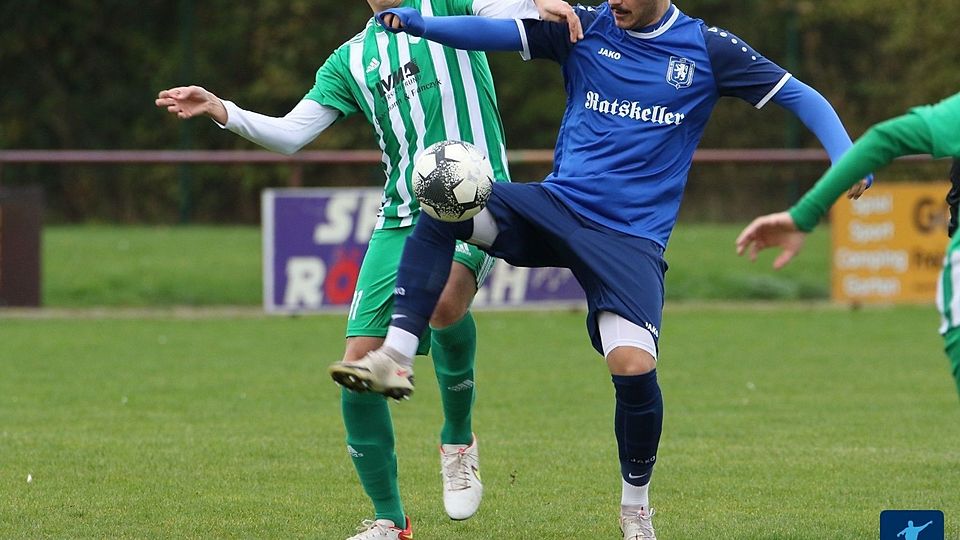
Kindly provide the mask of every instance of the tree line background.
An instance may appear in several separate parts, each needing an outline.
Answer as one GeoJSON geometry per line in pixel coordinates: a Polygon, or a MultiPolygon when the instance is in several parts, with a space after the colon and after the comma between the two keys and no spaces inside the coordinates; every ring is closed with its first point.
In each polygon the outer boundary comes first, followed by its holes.
{"type": "MultiPolygon", "coordinates": [[[[137,2],[126,0],[0,0],[0,149],[257,149],[255,145],[222,130],[204,118],[181,123],[152,104],[158,90],[184,84],[199,84],[245,108],[272,115],[283,115],[312,87],[315,71],[334,49],[362,29],[372,12],[363,0],[301,0],[137,2]]],[[[898,0],[677,0],[676,4],[688,14],[731,31],[823,93],[837,110],[854,138],[870,125],[915,105],[936,101],[960,90],[960,7],[955,0],[904,1],[898,0]]],[[[183,188],[189,193],[191,221],[252,223],[259,219],[259,195],[262,188],[286,185],[289,166],[191,166],[190,183],[184,186],[177,166],[89,166],[5,165],[0,173],[1,185],[40,184],[46,193],[48,222],[102,221],[107,222],[176,223],[183,188]]],[[[819,177],[823,165],[778,166],[695,165],[681,217],[700,219],[747,219],[759,209],[779,209],[819,177]]],[[[565,100],[557,65],[543,61],[525,63],[514,53],[490,54],[510,148],[552,148],[565,100]]],[[[776,105],[759,111],[738,100],[720,100],[700,148],[752,148],[819,147],[816,139],[776,105]]],[[[371,129],[358,117],[337,123],[306,149],[376,149],[371,129]]],[[[306,185],[382,185],[379,168],[308,166],[304,176],[306,185]]],[[[882,178],[945,178],[946,164],[895,166],[882,178]]],[[[549,170],[546,166],[514,166],[514,180],[538,180],[549,170]]]]}

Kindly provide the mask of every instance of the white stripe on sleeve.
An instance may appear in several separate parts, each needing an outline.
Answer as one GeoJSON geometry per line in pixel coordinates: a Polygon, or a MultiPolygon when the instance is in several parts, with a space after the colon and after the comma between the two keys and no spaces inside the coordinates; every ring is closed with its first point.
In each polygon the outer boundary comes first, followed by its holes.
{"type": "Polygon", "coordinates": [[[787,82],[792,76],[790,73],[785,73],[779,82],[769,91],[767,95],[762,98],[755,106],[756,109],[760,109],[764,107],[780,90],[787,82]]]}

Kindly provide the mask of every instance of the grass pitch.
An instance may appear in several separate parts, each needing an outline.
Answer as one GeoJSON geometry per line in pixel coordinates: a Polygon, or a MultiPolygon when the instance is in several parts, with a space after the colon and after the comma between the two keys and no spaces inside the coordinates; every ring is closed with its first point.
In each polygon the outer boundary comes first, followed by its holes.
{"type": "MultiPolygon", "coordinates": [[[[205,226],[171,227],[59,226],[45,228],[43,239],[43,302],[45,306],[79,308],[94,306],[119,307],[223,306],[260,305],[262,301],[260,230],[254,227],[215,227],[205,226]]],[[[786,268],[778,272],[771,272],[772,253],[764,253],[756,265],[734,255],[734,241],[742,227],[738,225],[679,224],[665,256],[671,268],[667,274],[667,300],[779,300],[824,299],[829,296],[828,232],[825,227],[809,236],[805,252],[786,268]]]]}
{"type": "MultiPolygon", "coordinates": [[[[124,318],[0,318],[0,538],[346,538],[370,511],[344,447],[337,388],[325,376],[325,366],[341,355],[343,319],[337,316],[290,318],[133,316],[124,318]]],[[[667,308],[659,373],[666,406],[665,428],[651,492],[659,535],[666,539],[824,539],[877,538],[879,512],[885,509],[942,509],[950,538],[960,538],[960,405],[936,331],[937,317],[933,306],[852,311],[811,306],[721,307],[690,304],[667,308]]],[[[620,482],[612,427],[613,391],[605,367],[586,342],[582,313],[482,313],[477,316],[481,337],[475,427],[479,436],[486,492],[479,514],[467,522],[452,522],[443,515],[436,448],[441,413],[429,359],[418,361],[418,390],[411,401],[393,405],[405,503],[419,539],[618,538],[616,518],[620,482]]]]}

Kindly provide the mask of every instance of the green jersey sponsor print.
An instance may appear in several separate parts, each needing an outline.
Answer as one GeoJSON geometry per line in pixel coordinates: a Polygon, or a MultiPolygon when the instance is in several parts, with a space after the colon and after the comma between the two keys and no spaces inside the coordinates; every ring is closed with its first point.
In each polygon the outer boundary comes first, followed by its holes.
{"type": "MultiPolygon", "coordinates": [[[[419,213],[419,207],[413,195],[412,180],[414,158],[425,148],[440,140],[464,140],[486,151],[498,180],[508,179],[503,130],[497,107],[492,76],[484,53],[456,50],[403,33],[392,34],[383,30],[372,17],[363,31],[339,47],[318,70],[314,87],[304,97],[341,111],[343,117],[362,112],[373,127],[376,139],[382,151],[382,166],[386,179],[377,229],[406,227],[414,223],[419,213]]],[[[405,0],[401,6],[419,9],[425,16],[460,15],[469,13],[473,3],[465,0],[405,0]]]]}

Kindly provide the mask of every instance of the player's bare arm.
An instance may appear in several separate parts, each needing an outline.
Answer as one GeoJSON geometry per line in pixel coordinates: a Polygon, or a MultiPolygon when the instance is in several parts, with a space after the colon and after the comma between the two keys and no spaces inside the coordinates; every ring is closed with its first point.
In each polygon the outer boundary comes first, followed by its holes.
{"type": "Polygon", "coordinates": [[[758,253],[764,249],[778,246],[783,249],[773,263],[774,269],[780,269],[796,256],[802,248],[807,234],[799,230],[788,212],[780,212],[759,217],[755,219],[741,232],[736,241],[737,254],[742,256],[746,252],[751,261],[755,261],[758,253]]]}
{"type": "Polygon", "coordinates": [[[228,117],[227,111],[221,100],[214,94],[199,86],[188,86],[186,87],[177,87],[161,91],[155,101],[157,107],[164,108],[181,119],[186,119],[198,116],[208,116],[221,124],[226,124],[228,117]]]}
{"type": "Polygon", "coordinates": [[[566,22],[570,33],[570,42],[575,43],[584,38],[581,22],[571,6],[566,2],[562,0],[534,0],[542,20],[553,22],[566,22]]]}

